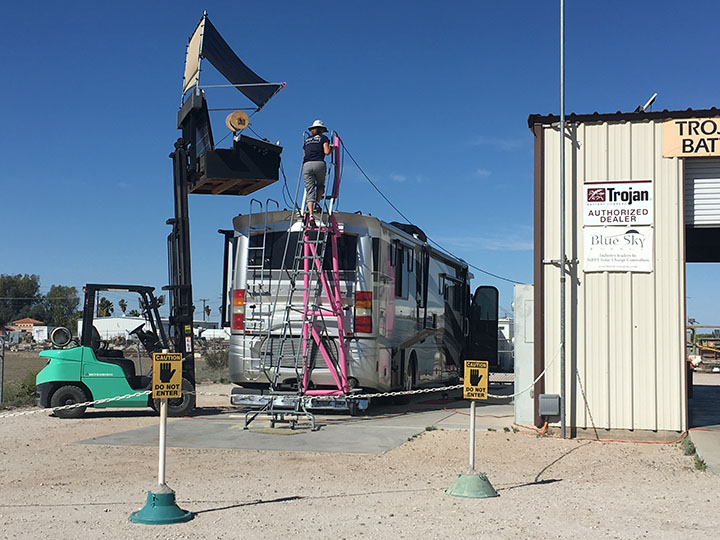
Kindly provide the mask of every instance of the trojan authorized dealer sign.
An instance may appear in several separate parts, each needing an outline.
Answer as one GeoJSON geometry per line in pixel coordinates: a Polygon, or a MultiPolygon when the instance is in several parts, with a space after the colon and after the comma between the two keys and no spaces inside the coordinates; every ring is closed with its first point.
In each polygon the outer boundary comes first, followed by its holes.
{"type": "Polygon", "coordinates": [[[687,119],[673,119],[663,122],[663,157],[699,157],[720,156],[720,118],[691,118],[687,119]]]}
{"type": "Polygon", "coordinates": [[[633,225],[651,225],[653,221],[653,185],[651,180],[585,182],[583,199],[584,221],[584,226],[633,225]]]}

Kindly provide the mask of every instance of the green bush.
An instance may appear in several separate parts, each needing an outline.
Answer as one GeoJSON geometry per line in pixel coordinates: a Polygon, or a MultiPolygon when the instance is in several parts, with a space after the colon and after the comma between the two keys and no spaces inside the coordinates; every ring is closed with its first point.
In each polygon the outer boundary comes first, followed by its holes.
{"type": "Polygon", "coordinates": [[[36,379],[37,371],[28,371],[22,379],[4,385],[3,397],[3,401],[0,405],[5,408],[27,406],[35,404],[36,396],[36,379]]]}

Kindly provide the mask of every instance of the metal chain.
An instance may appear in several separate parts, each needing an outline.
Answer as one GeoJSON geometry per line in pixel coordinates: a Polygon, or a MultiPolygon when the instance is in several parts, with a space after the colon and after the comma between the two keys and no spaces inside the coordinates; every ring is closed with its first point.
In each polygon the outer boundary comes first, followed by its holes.
{"type": "Polygon", "coordinates": [[[146,390],[138,392],[130,394],[86,402],[73,404],[57,407],[50,409],[43,408],[2,415],[0,415],[0,419],[33,414],[43,412],[48,412],[49,410],[52,412],[90,406],[117,401],[150,394],[152,390],[146,390]]]}
{"type": "MultiPolygon", "coordinates": [[[[279,395],[275,395],[269,394],[265,395],[251,394],[233,394],[195,391],[189,393],[197,395],[222,397],[231,396],[242,398],[282,397],[287,398],[298,397],[302,397],[307,399],[328,401],[337,399],[354,400],[413,395],[434,393],[460,389],[464,388],[462,384],[459,384],[450,386],[401,391],[366,394],[336,395],[321,396],[279,395]]],[[[513,396],[508,395],[492,394],[487,393],[488,397],[505,399],[513,396]]]]}
{"type": "MultiPolygon", "coordinates": [[[[328,401],[340,399],[349,400],[357,400],[377,398],[427,394],[462,389],[462,383],[450,386],[440,387],[369,394],[359,394],[328,396],[296,396],[305,399],[311,399],[315,401],[328,401]]],[[[86,402],[67,405],[50,409],[45,408],[35,409],[14,413],[0,415],[0,419],[22,416],[44,412],[52,412],[92,406],[151,394],[151,390],[145,390],[129,394],[86,402]]],[[[255,394],[239,394],[196,391],[182,392],[191,395],[246,398],[271,397],[279,397],[281,396],[259,396],[255,394]]],[[[511,398],[517,395],[501,395],[488,393],[487,397],[503,399],[511,398]]],[[[287,395],[282,397],[295,397],[287,395]]]]}

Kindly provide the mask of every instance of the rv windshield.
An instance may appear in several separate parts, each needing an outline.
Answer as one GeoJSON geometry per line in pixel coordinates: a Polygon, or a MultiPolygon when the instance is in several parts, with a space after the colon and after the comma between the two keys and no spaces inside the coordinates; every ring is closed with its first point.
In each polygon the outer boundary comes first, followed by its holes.
{"type": "MultiPolygon", "coordinates": [[[[299,236],[298,232],[290,233],[289,243],[287,238],[288,232],[270,232],[265,237],[265,268],[274,270],[281,269],[292,269],[299,236]],[[283,252],[287,245],[287,251],[283,262],[283,252]]],[[[355,270],[357,262],[357,236],[343,234],[339,239],[338,244],[339,270],[355,270]]],[[[252,250],[248,254],[248,266],[258,266],[262,263],[261,258],[262,250],[252,250]]],[[[249,243],[250,247],[262,247],[263,234],[255,234],[250,237],[249,243]]],[[[324,260],[324,269],[332,269],[330,244],[328,240],[324,260]]]]}

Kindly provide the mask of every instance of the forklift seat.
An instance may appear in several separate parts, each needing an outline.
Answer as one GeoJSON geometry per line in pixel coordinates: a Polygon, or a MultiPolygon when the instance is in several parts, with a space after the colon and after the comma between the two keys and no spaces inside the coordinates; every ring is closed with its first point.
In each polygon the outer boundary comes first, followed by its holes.
{"type": "Polygon", "coordinates": [[[131,382],[135,376],[135,366],[133,361],[123,357],[123,351],[119,350],[101,348],[101,344],[102,342],[98,331],[93,325],[92,334],[91,347],[96,357],[99,361],[118,365],[123,371],[126,378],[131,382]]]}
{"type": "Polygon", "coordinates": [[[129,359],[122,357],[114,357],[100,356],[104,351],[96,351],[96,356],[99,361],[113,364],[117,365],[122,368],[124,374],[128,381],[132,381],[135,376],[135,366],[133,361],[129,359]]]}

